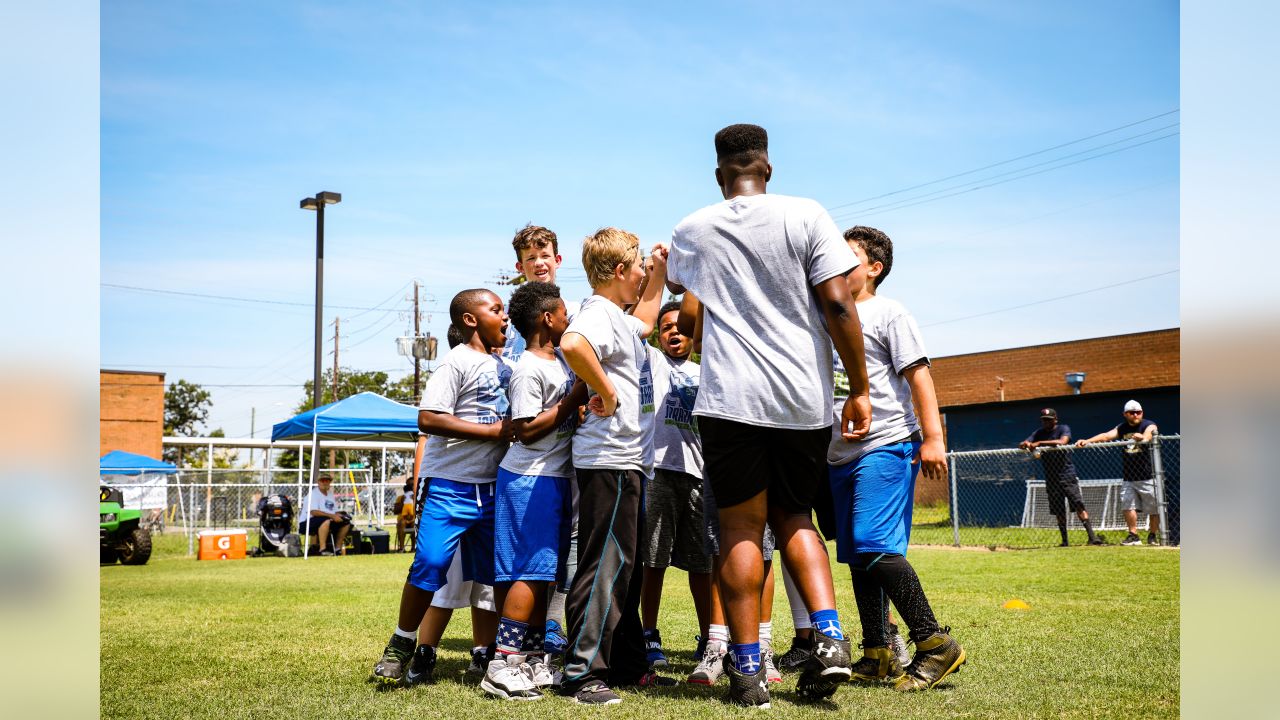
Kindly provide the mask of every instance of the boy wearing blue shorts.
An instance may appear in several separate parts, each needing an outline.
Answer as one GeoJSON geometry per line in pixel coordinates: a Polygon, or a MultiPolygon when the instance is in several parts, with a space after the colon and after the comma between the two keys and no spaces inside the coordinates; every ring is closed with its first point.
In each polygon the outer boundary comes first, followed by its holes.
{"type": "Polygon", "coordinates": [[[373,672],[373,680],[384,686],[400,683],[411,655],[424,654],[413,663],[425,667],[434,666],[435,648],[424,644],[415,651],[417,630],[435,593],[446,583],[446,575],[455,553],[462,548],[463,579],[493,584],[494,489],[498,466],[514,436],[510,420],[507,391],[512,368],[496,354],[504,345],[508,319],[501,299],[485,288],[460,291],[450,303],[450,319],[463,335],[463,342],[449,352],[426,383],[418,421],[420,431],[429,436],[421,472],[429,481],[422,503],[415,554],[401,598],[397,627],[373,672]]]}
{"type": "Polygon", "coordinates": [[[543,629],[546,618],[548,584],[563,581],[572,512],[571,480],[573,473],[570,445],[580,406],[586,401],[586,385],[579,384],[556,348],[569,323],[558,286],[548,282],[528,282],[513,292],[509,307],[512,322],[527,344],[513,371],[509,391],[513,429],[518,442],[512,444],[498,468],[495,519],[495,591],[501,615],[497,637],[497,655],[489,664],[480,686],[488,695],[509,700],[534,700],[542,698],[539,688],[552,685],[552,674],[543,657],[543,629]]]}
{"type": "Polygon", "coordinates": [[[936,620],[918,577],[906,558],[917,472],[922,469],[927,478],[945,480],[946,461],[938,406],[922,337],[912,316],[899,302],[875,294],[892,267],[892,242],[882,231],[860,225],[844,232],[844,237],[857,255],[860,263],[846,278],[862,324],[873,421],[865,438],[851,441],[841,436],[838,417],[828,452],[829,475],[836,512],[837,560],[850,565],[855,596],[863,632],[863,656],[852,668],[852,679],[867,682],[891,680],[898,691],[930,689],[965,662],[965,651],[936,620]],[[891,647],[888,620],[889,600],[897,608],[916,646],[915,657],[904,670],[891,647]]]}

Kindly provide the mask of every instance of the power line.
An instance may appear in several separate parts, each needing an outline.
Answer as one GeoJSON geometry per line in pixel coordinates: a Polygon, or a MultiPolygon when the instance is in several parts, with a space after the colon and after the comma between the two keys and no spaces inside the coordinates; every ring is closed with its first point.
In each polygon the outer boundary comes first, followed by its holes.
{"type": "MultiPolygon", "coordinates": [[[[1177,122],[1169,125],[1122,138],[1118,140],[1029,165],[1024,166],[978,179],[953,185],[929,192],[898,200],[857,210],[846,210],[839,215],[848,215],[869,212],[930,197],[953,190],[978,184],[1020,173],[1036,168],[1061,162],[1068,159],[1091,153],[1159,132],[1179,127],[1177,122]]],[[[1129,147],[1138,147],[1138,143],[1129,147]]]]}
{"type": "Polygon", "coordinates": [[[929,327],[963,321],[1038,305],[1088,294],[1178,273],[1179,268],[1167,271],[1094,288],[1008,307],[936,322],[922,324],[921,327],[929,327]]]}
{"type": "MultiPolygon", "coordinates": [[[[314,308],[314,303],[297,302],[217,295],[134,286],[111,283],[100,283],[101,287],[116,289],[199,298],[241,302],[314,308]]],[[[377,306],[373,307],[325,304],[326,309],[332,309],[395,312],[396,308],[386,309],[377,306]]]]}
{"type": "Polygon", "coordinates": [[[858,217],[866,217],[925,204],[988,188],[1060,169],[1107,156],[1130,150],[1161,140],[1177,136],[1179,132],[1174,132],[1145,141],[1058,165],[973,187],[934,197],[929,197],[911,202],[914,198],[883,206],[873,211],[847,211],[841,214],[841,218],[858,217]]]}
{"type": "Polygon", "coordinates": [[[1180,112],[1179,108],[1087,136],[988,165],[908,187],[830,207],[828,211],[835,210],[907,192],[1004,165],[1024,159],[1049,152],[1093,139],[1173,114],[1180,112]]]}

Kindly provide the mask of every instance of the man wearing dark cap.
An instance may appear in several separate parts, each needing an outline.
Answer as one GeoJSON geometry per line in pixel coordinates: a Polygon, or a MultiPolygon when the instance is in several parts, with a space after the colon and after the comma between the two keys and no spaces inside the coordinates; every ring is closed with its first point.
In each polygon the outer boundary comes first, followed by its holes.
{"type": "Polygon", "coordinates": [[[1042,461],[1045,476],[1046,490],[1050,512],[1055,516],[1060,531],[1062,548],[1069,545],[1064,500],[1075,513],[1088,533],[1089,545],[1101,545],[1105,542],[1095,534],[1082,497],[1076,472],[1070,454],[1060,449],[1071,441],[1070,427],[1059,423],[1056,411],[1050,407],[1041,410],[1041,427],[1019,444],[1020,448],[1030,451],[1042,461]]]}

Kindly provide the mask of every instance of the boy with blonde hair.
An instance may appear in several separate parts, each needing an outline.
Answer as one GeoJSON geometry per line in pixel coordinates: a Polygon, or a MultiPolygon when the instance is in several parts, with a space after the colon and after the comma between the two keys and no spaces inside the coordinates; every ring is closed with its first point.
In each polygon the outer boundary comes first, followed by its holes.
{"type": "Polygon", "coordinates": [[[561,350],[572,371],[589,387],[588,413],[572,442],[572,455],[579,492],[579,566],[568,596],[569,646],[566,652],[562,691],[581,704],[608,705],[622,702],[610,686],[668,684],[649,670],[639,612],[641,574],[637,568],[644,482],[653,469],[654,396],[650,362],[645,341],[657,321],[666,266],[666,247],[656,244],[647,281],[638,238],[633,233],[606,227],[583,240],[583,265],[595,293],[584,302],[562,337],[561,350]],[[633,315],[624,314],[624,308],[634,304],[633,315]]]}

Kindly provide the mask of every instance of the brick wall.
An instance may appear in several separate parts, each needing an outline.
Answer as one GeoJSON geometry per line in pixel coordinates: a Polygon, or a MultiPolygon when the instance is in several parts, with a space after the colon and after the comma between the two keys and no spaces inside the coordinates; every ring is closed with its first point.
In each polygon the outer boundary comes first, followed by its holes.
{"type": "Polygon", "coordinates": [[[1082,394],[1180,385],[1180,328],[935,358],[931,370],[942,408],[1000,401],[997,377],[1003,377],[1004,400],[1009,401],[1071,394],[1064,377],[1067,372],[1079,371],[1087,373],[1082,394]]]}
{"type": "Polygon", "coordinates": [[[116,449],[160,459],[162,452],[165,377],[163,373],[100,370],[100,456],[116,449]]]}

